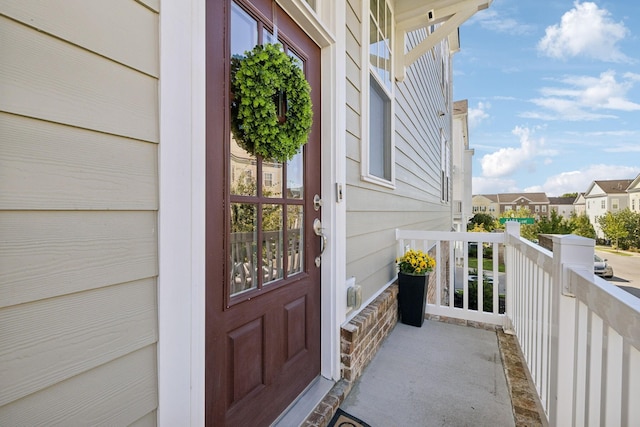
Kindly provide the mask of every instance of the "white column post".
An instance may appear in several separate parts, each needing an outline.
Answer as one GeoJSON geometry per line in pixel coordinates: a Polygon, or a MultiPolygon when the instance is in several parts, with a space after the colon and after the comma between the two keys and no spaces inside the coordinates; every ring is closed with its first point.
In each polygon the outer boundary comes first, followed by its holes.
{"type": "Polygon", "coordinates": [[[574,235],[553,235],[552,239],[553,243],[553,259],[551,333],[550,393],[549,412],[549,424],[558,426],[573,425],[573,413],[574,399],[573,392],[575,380],[574,373],[574,367],[576,359],[575,339],[576,329],[575,319],[577,307],[572,284],[568,281],[567,268],[584,268],[593,270],[594,240],[574,235]]]}
{"type": "Polygon", "coordinates": [[[515,221],[507,221],[505,224],[507,237],[504,244],[506,272],[506,282],[505,287],[506,297],[505,316],[503,328],[506,333],[513,334],[515,333],[513,326],[514,302],[515,304],[514,293],[514,283],[515,279],[514,274],[515,265],[514,250],[512,245],[509,245],[509,236],[512,236],[516,238],[520,238],[520,224],[515,221]]]}

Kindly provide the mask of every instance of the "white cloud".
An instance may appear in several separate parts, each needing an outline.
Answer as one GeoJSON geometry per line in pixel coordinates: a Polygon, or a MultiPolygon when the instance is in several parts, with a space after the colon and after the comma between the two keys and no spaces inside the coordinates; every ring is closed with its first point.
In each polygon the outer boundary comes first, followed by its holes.
{"type": "MultiPolygon", "coordinates": [[[[543,138],[537,139],[533,138],[534,130],[529,128],[516,126],[512,133],[518,137],[520,145],[517,147],[510,147],[502,148],[492,153],[484,155],[480,160],[483,177],[492,178],[504,177],[524,168],[528,170],[535,170],[535,157],[542,156],[553,156],[557,154],[554,150],[548,150],[544,148],[545,143],[543,138]]],[[[550,159],[544,161],[548,164],[550,159]]]]}
{"type": "MultiPolygon", "coordinates": [[[[557,175],[551,176],[540,186],[530,187],[544,192],[549,196],[559,196],[566,193],[577,192],[585,192],[593,181],[598,180],[627,179],[634,179],[640,172],[640,167],[633,167],[614,165],[595,164],[577,171],[573,171],[563,172],[557,175]]],[[[524,191],[532,191],[529,188],[524,191]]]]}
{"type": "Polygon", "coordinates": [[[518,192],[519,189],[515,180],[497,178],[477,177],[473,177],[472,182],[473,194],[490,194],[507,193],[518,192]]]}
{"type": "Polygon", "coordinates": [[[475,14],[469,22],[478,22],[482,28],[500,33],[504,33],[512,35],[524,35],[533,33],[535,27],[519,22],[515,19],[498,12],[494,9],[486,9],[475,14]]]}
{"type": "Polygon", "coordinates": [[[607,152],[616,153],[640,153],[640,145],[632,144],[625,144],[621,145],[617,145],[612,147],[605,148],[603,151],[607,152]]]}
{"type": "Polygon", "coordinates": [[[573,8],[563,15],[560,23],[546,28],[545,35],[539,42],[537,48],[544,55],[560,59],[580,56],[608,62],[631,62],[631,60],[619,50],[617,43],[622,40],[628,35],[629,31],[622,22],[617,23],[612,20],[610,12],[605,9],[599,8],[597,4],[592,2],[582,2],[576,1],[573,8]]]}
{"type": "Polygon", "coordinates": [[[470,127],[473,128],[477,126],[481,122],[486,119],[490,117],[487,111],[492,106],[488,103],[478,102],[477,106],[476,108],[470,107],[468,110],[468,122],[470,127]]]}
{"type": "Polygon", "coordinates": [[[526,112],[520,115],[523,117],[547,120],[587,121],[608,118],[616,118],[615,115],[596,112],[600,110],[627,111],[640,111],[640,104],[627,100],[627,95],[636,81],[640,81],[640,76],[632,73],[627,73],[622,76],[622,80],[617,80],[615,71],[609,69],[596,77],[588,76],[567,76],[558,80],[565,87],[544,87],[540,89],[541,97],[530,100],[536,105],[550,111],[546,112],[526,112]]]}

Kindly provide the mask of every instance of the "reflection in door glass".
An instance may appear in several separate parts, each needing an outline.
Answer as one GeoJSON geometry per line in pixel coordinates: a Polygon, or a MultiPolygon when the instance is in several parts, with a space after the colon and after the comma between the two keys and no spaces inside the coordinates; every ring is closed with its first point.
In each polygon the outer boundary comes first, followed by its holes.
{"type": "Polygon", "coordinates": [[[256,158],[239,147],[232,135],[231,140],[230,194],[234,195],[257,196],[257,165],[256,158]]]}
{"type": "Polygon", "coordinates": [[[245,51],[251,50],[258,42],[257,21],[236,4],[232,1],[231,12],[231,55],[243,55],[245,51]]]}
{"type": "Polygon", "coordinates": [[[263,196],[266,197],[281,198],[283,189],[283,167],[282,163],[271,161],[267,161],[263,160],[262,167],[263,180],[262,185],[263,196]]]}
{"type": "Polygon", "coordinates": [[[247,290],[253,289],[257,287],[257,210],[255,204],[247,203],[231,203],[231,233],[230,237],[231,249],[231,296],[247,290]]]}
{"type": "Polygon", "coordinates": [[[290,205],[287,209],[287,271],[289,276],[303,271],[304,250],[303,233],[303,205],[290,205]]]}
{"type": "Polygon", "coordinates": [[[283,278],[283,262],[284,258],[283,253],[283,210],[282,205],[270,204],[263,205],[262,225],[263,233],[262,257],[263,283],[267,283],[279,279],[283,278]]]}
{"type": "Polygon", "coordinates": [[[302,199],[304,187],[303,184],[303,175],[304,171],[302,151],[299,151],[287,164],[287,197],[294,199],[302,199]]]}
{"type": "Polygon", "coordinates": [[[263,32],[263,43],[265,44],[269,43],[273,44],[278,43],[278,42],[274,36],[274,35],[269,32],[268,30],[264,29],[263,32]]]}
{"type": "MultiPolygon", "coordinates": [[[[231,132],[231,137],[230,152],[231,156],[230,173],[230,190],[231,194],[236,195],[257,196],[257,162],[255,156],[249,153],[239,145],[231,132]]],[[[238,55],[243,56],[245,52],[252,49],[258,43],[258,38],[257,21],[249,15],[237,5],[232,2],[231,15],[231,56],[237,56],[238,55]]]]}

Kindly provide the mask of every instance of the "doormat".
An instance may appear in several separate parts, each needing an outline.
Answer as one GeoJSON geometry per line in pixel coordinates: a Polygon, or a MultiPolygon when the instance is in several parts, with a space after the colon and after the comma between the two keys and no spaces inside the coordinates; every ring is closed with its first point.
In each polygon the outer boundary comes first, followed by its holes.
{"type": "Polygon", "coordinates": [[[357,418],[338,408],[337,411],[331,420],[327,427],[371,427],[370,425],[357,418]]]}

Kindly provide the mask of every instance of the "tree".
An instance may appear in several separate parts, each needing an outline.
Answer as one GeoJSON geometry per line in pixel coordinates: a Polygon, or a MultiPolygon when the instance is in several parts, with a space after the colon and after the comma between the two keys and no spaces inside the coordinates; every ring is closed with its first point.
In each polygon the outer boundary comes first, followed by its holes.
{"type": "MultiPolygon", "coordinates": [[[[502,213],[501,218],[529,218],[533,216],[530,210],[526,207],[522,206],[515,210],[509,210],[502,213]]],[[[538,234],[536,230],[536,224],[531,225],[527,224],[523,224],[520,228],[520,232],[521,236],[527,239],[532,241],[536,240],[538,234]]],[[[505,228],[505,224],[500,224],[500,228],[505,228]]]]}
{"type": "Polygon", "coordinates": [[[577,198],[578,194],[579,193],[576,192],[572,193],[566,193],[561,196],[562,197],[570,197],[577,198]]]}
{"type": "Polygon", "coordinates": [[[482,231],[491,232],[496,228],[496,220],[492,215],[484,213],[476,213],[469,221],[467,225],[467,231],[477,231],[478,228],[482,227],[482,231]]]}
{"type": "Polygon", "coordinates": [[[628,249],[631,247],[640,248],[640,213],[633,212],[628,208],[614,214],[623,224],[627,232],[627,236],[621,237],[618,242],[618,246],[622,249],[628,249]]]}
{"type": "Polygon", "coordinates": [[[571,215],[569,220],[570,226],[572,230],[570,233],[585,237],[595,239],[596,235],[595,230],[588,217],[585,213],[578,215],[574,211],[571,215]]]}
{"type": "Polygon", "coordinates": [[[607,238],[615,242],[615,246],[618,250],[618,244],[620,239],[628,236],[628,232],[625,226],[625,224],[622,218],[618,213],[614,214],[608,211],[605,215],[598,218],[597,221],[601,229],[607,238]]]}
{"type": "Polygon", "coordinates": [[[553,209],[549,218],[545,217],[540,218],[536,223],[536,234],[568,234],[572,233],[573,229],[570,222],[557,213],[556,209],[553,209]]]}

